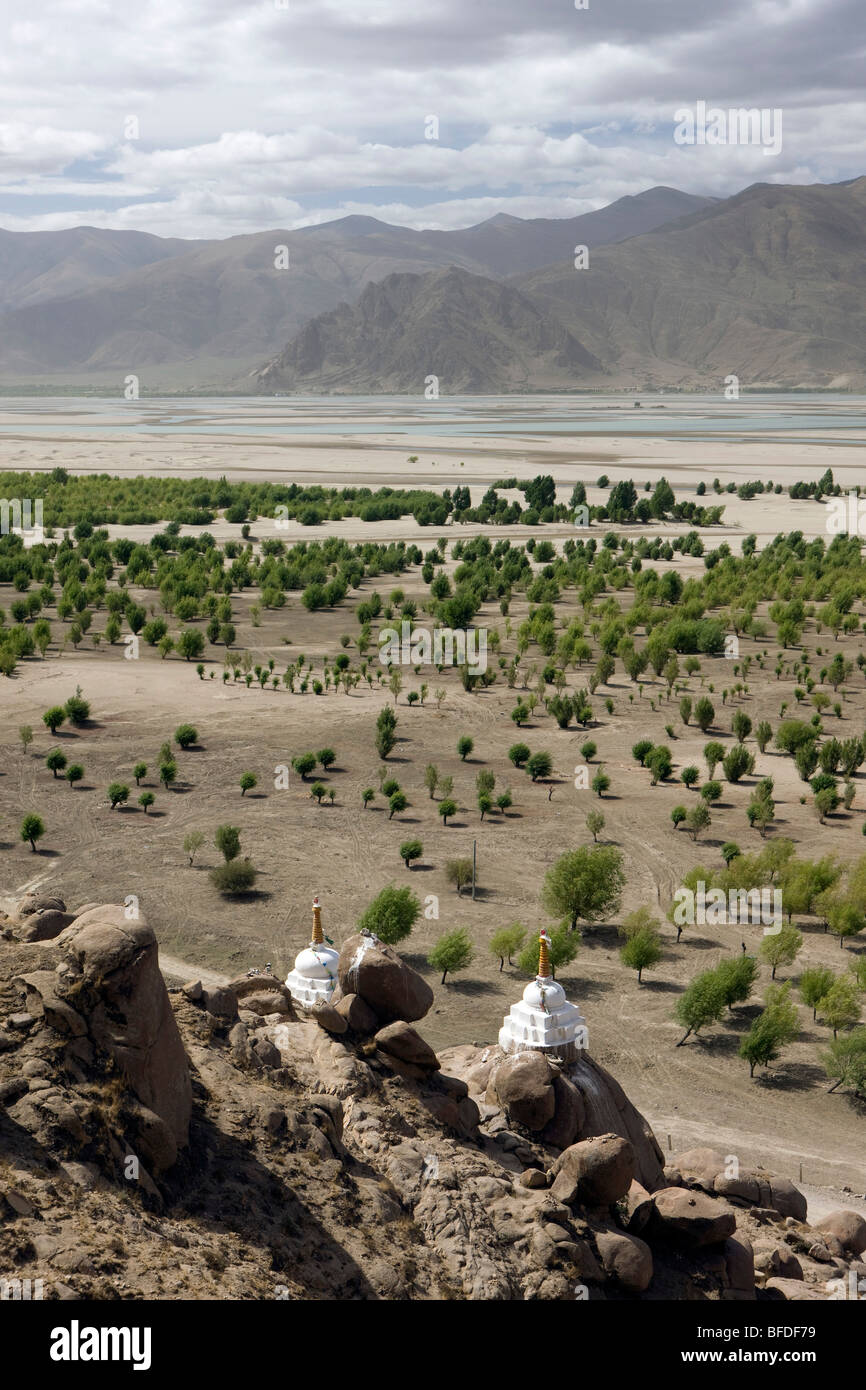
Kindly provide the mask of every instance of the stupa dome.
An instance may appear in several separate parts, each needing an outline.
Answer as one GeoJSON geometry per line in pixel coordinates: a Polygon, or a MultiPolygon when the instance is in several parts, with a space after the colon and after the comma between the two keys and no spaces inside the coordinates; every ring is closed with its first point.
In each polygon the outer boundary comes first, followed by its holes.
{"type": "Polygon", "coordinates": [[[539,964],[537,977],[524,989],[522,1000],[511,1007],[499,1034],[499,1044],[506,1053],[513,1053],[525,1050],[538,1050],[569,1060],[575,1059],[579,1051],[587,1046],[587,1032],[584,1018],[579,1009],[568,1001],[562,987],[552,977],[549,956],[550,937],[544,929],[539,936],[539,964]]]}
{"type": "Polygon", "coordinates": [[[307,1009],[322,1001],[329,1000],[336,987],[339,955],[337,950],[326,944],[321,925],[321,908],[317,896],[313,903],[313,929],[310,945],[302,950],[296,958],[293,970],[287,976],[286,985],[295,1001],[307,1009]]]}

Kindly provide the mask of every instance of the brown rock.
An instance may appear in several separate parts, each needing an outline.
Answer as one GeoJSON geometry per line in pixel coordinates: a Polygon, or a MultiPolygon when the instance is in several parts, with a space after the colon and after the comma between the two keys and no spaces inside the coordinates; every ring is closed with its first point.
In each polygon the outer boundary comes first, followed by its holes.
{"type": "Polygon", "coordinates": [[[636,1162],[634,1150],[629,1141],[616,1134],[608,1134],[583,1141],[571,1146],[556,1160],[551,1171],[556,1175],[552,1190],[556,1199],[569,1203],[577,1202],[590,1206],[609,1206],[626,1195],[634,1178],[636,1162]]]}
{"type": "Polygon", "coordinates": [[[358,1033],[367,1034],[374,1032],[380,1026],[379,1020],[373,1010],[367,1002],[357,994],[352,993],[344,995],[336,1005],[337,1011],[345,1018],[349,1028],[358,1033]]]}
{"type": "Polygon", "coordinates": [[[202,998],[203,989],[200,979],[193,981],[189,981],[182,986],[182,992],[186,998],[192,1002],[199,1002],[202,998]]]}
{"type": "Polygon", "coordinates": [[[281,1066],[281,1056],[277,1047],[268,1039],[264,1037],[258,1037],[252,1045],[252,1050],[260,1060],[263,1066],[275,1068],[281,1066]]]}
{"type": "Polygon", "coordinates": [[[727,1279],[731,1289],[741,1293],[754,1294],[755,1282],[754,1256],[751,1244],[744,1236],[738,1235],[726,1238],[724,1246],[727,1279]]]}
{"type": "Polygon", "coordinates": [[[629,1100],[619,1083],[586,1053],[582,1053],[578,1061],[569,1068],[568,1077],[580,1093],[585,1112],[580,1132],[581,1139],[610,1134],[619,1135],[631,1143],[636,1159],[636,1176],[648,1192],[654,1192],[663,1182],[664,1157],[649,1124],[629,1100]]]}
{"type": "Polygon", "coordinates": [[[800,1221],[805,1221],[807,1217],[807,1199],[790,1180],[774,1176],[770,1181],[770,1198],[763,1204],[773,1208],[784,1217],[791,1217],[800,1221]]]}
{"type": "Polygon", "coordinates": [[[413,969],[389,946],[369,935],[359,933],[350,936],[341,948],[338,969],[340,987],[345,995],[356,993],[374,1010],[379,1020],[386,1023],[402,1020],[409,1022],[417,1021],[426,1015],[433,1003],[433,991],[420,974],[413,969]]]}
{"type": "Polygon", "coordinates": [[[624,1289],[641,1294],[648,1288],[653,1276],[653,1260],[650,1248],[644,1241],[635,1236],[620,1232],[602,1231],[596,1235],[596,1245],[605,1271],[617,1279],[624,1289]]]}
{"type": "Polygon", "coordinates": [[[344,1016],[330,1002],[320,1001],[311,1009],[311,1015],[322,1029],[333,1035],[339,1036],[346,1033],[348,1029],[348,1024],[344,1016]]]}
{"type": "Polygon", "coordinates": [[[840,1243],[844,1250],[853,1255],[860,1255],[866,1248],[866,1220],[856,1211],[841,1209],[830,1213],[816,1224],[816,1229],[836,1238],[840,1243]]]}
{"type": "Polygon", "coordinates": [[[211,988],[202,988],[202,1002],[205,1009],[216,1017],[231,1020],[236,1020],[238,1016],[238,1003],[237,998],[233,991],[227,987],[217,986],[211,988]]]}
{"type": "Polygon", "coordinates": [[[625,1210],[625,1223],[626,1230],[633,1234],[638,1234],[646,1225],[652,1213],[653,1208],[651,1196],[637,1180],[633,1180],[624,1198],[625,1210]]]}
{"type": "Polygon", "coordinates": [[[585,1119],[585,1108],[581,1094],[575,1085],[564,1076],[557,1072],[553,1079],[555,1106],[554,1115],[541,1133],[542,1142],[560,1149],[565,1149],[572,1145],[581,1135],[585,1119]]]}
{"type": "Polygon", "coordinates": [[[753,1268],[769,1276],[778,1276],[785,1279],[797,1279],[802,1280],[804,1276],[801,1264],[794,1253],[785,1245],[780,1246],[759,1244],[755,1247],[753,1268]]]}
{"type": "Polygon", "coordinates": [[[114,1058],[139,1100],[165,1123],[179,1148],[187,1145],[191,1102],[190,1068],[159,967],[156,938],[142,915],[135,921],[128,920],[122,907],[104,906],[78,918],[63,934],[67,976],[75,993],[76,1008],[86,1015],[90,1039],[114,1058]]]}
{"type": "Polygon", "coordinates": [[[261,1017],[266,1017],[276,1014],[286,1018],[294,1016],[291,999],[287,992],[250,993],[240,1002],[243,1008],[261,1017]]]}
{"type": "Polygon", "coordinates": [[[722,1204],[701,1193],[675,1188],[658,1191],[653,1198],[654,1210],[648,1228],[678,1244],[695,1247],[719,1243],[733,1235],[736,1228],[736,1216],[722,1204]]]}
{"type": "MultiPolygon", "coordinates": [[[[408,1023],[396,1021],[379,1030],[374,1036],[377,1047],[382,1051],[399,1060],[427,1071],[439,1070],[440,1064],[434,1051],[408,1023]]],[[[345,1024],[345,1020],[340,1016],[341,1022],[345,1024]]]]}
{"type": "Polygon", "coordinates": [[[540,1169],[530,1168],[523,1171],[520,1175],[518,1181],[521,1186],[528,1189],[542,1189],[547,1187],[547,1174],[540,1169]]]}
{"type": "Polygon", "coordinates": [[[45,941],[54,939],[74,921],[74,916],[56,908],[42,909],[27,915],[23,924],[16,933],[19,939],[24,942],[45,941]]]}
{"type": "Polygon", "coordinates": [[[490,1083],[501,1105],[506,1108],[511,1119],[533,1131],[543,1130],[555,1116],[556,1095],[553,1085],[554,1075],[544,1055],[536,1051],[524,1051],[505,1058],[497,1069],[490,1083]]]}
{"type": "Polygon", "coordinates": [[[777,1277],[773,1277],[766,1282],[765,1289],[782,1301],[823,1301],[826,1297],[826,1293],[801,1281],[777,1277]]]}
{"type": "Polygon", "coordinates": [[[28,893],[22,897],[17,906],[17,917],[21,919],[41,911],[53,911],[66,912],[66,903],[57,896],[42,894],[28,893]]]}

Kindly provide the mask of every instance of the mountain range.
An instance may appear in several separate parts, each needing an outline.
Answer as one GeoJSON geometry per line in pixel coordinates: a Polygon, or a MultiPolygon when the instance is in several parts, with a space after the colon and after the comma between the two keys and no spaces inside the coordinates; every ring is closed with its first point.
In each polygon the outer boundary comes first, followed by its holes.
{"type": "Polygon", "coordinates": [[[456,231],[414,230],[362,217],[207,242],[84,228],[52,233],[0,233],[0,369],[8,380],[118,381],[136,371],[145,390],[198,387],[267,393],[422,393],[433,375],[443,394],[607,387],[708,387],[735,373],[743,386],[866,388],[866,232],[866,177],[840,184],[803,186],[758,184],[723,200],[657,187],[580,217],[567,219],[494,218],[456,231]]]}

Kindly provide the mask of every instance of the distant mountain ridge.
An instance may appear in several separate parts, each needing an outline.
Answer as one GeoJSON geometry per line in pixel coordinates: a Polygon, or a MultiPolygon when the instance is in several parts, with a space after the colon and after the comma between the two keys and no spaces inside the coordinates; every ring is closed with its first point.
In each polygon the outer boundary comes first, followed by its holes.
{"type": "Polygon", "coordinates": [[[345,302],[355,302],[367,285],[395,274],[422,274],[452,265],[476,275],[497,278],[529,272],[571,256],[577,243],[592,247],[647,231],[712,204],[713,200],[658,186],[581,217],[562,219],[493,218],[474,227],[452,231],[415,230],[356,215],[291,231],[275,229],[218,241],[165,240],[145,233],[81,228],[49,233],[14,233],[0,230],[0,372],[34,379],[71,372],[103,379],[136,371],[143,380],[171,384],[174,367],[183,367],[186,380],[220,383],[243,379],[269,355],[276,354],[311,320],[345,302]],[[289,269],[276,269],[278,247],[288,248],[289,269]]]}
{"type": "Polygon", "coordinates": [[[736,375],[743,386],[866,388],[866,177],[841,184],[805,186],[755,185],[728,199],[716,201],[656,229],[591,249],[588,268],[576,269],[573,259],[516,274],[496,284],[496,296],[476,277],[451,283],[448,296],[436,272],[413,278],[411,288],[384,280],[379,294],[313,320],[252,378],[259,390],[420,392],[425,374],[443,375],[443,389],[494,392],[562,387],[564,372],[573,371],[571,386],[721,388],[727,376],[736,375]],[[482,385],[474,385],[466,360],[470,347],[482,385]],[[399,302],[400,317],[386,312],[399,302]],[[463,385],[444,386],[449,375],[463,385]],[[503,351],[512,334],[512,354],[503,351]]]}

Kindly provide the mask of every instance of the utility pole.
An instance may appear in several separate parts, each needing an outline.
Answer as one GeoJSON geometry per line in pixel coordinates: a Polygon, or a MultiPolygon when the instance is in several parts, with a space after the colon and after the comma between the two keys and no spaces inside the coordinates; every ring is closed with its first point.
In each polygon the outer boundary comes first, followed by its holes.
{"type": "Polygon", "coordinates": [[[476,890],[476,870],[477,848],[477,841],[473,839],[472,882],[472,900],[475,900],[476,890]]]}

